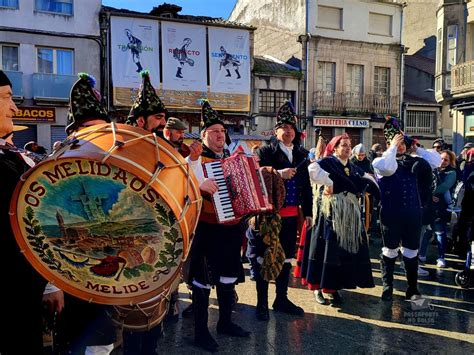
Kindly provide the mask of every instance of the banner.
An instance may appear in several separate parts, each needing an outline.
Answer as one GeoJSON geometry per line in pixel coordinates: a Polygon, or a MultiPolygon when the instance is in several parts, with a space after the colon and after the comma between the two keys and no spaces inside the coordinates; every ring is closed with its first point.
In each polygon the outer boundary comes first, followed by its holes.
{"type": "Polygon", "coordinates": [[[209,56],[210,78],[210,93],[241,94],[250,95],[250,53],[249,32],[242,30],[209,27],[209,56]]]}
{"type": "Polygon", "coordinates": [[[111,52],[112,80],[114,96],[114,104],[121,106],[130,106],[132,101],[132,93],[141,85],[141,78],[139,74],[142,70],[149,70],[152,84],[155,88],[159,88],[160,82],[159,32],[157,21],[139,18],[117,17],[111,17],[111,52]]]}
{"type": "MultiPolygon", "coordinates": [[[[206,27],[204,26],[186,24],[169,22],[162,22],[162,44],[163,78],[163,90],[165,90],[167,98],[174,91],[186,91],[188,97],[191,92],[196,92],[197,99],[207,96],[207,73],[206,50],[206,27]]],[[[199,107],[197,100],[193,107],[199,107]]]]}

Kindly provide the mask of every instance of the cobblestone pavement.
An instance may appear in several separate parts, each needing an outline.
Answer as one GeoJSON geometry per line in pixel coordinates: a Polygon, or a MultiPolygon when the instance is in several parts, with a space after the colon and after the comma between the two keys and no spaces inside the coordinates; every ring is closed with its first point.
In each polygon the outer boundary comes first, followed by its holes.
{"type": "MultiPolygon", "coordinates": [[[[474,290],[464,290],[455,285],[454,277],[458,269],[462,268],[462,260],[452,255],[447,258],[447,269],[437,269],[435,265],[436,255],[429,258],[426,268],[431,274],[426,277],[420,277],[419,286],[421,292],[431,299],[431,305],[423,309],[418,309],[403,298],[406,285],[403,271],[399,266],[396,270],[394,302],[387,303],[380,300],[381,288],[379,264],[377,258],[379,247],[371,246],[373,272],[377,287],[371,289],[360,289],[341,292],[344,302],[340,307],[318,305],[314,300],[312,292],[300,285],[299,280],[293,280],[289,292],[289,298],[298,305],[304,308],[306,313],[303,318],[297,318],[270,311],[270,322],[260,322],[255,319],[256,294],[255,283],[249,280],[237,286],[239,301],[233,313],[233,320],[244,328],[253,332],[249,339],[233,338],[216,334],[215,327],[218,317],[218,310],[215,289],[211,293],[209,328],[221,347],[219,353],[226,354],[311,354],[319,352],[324,353],[400,353],[409,352],[474,354],[474,290]]],[[[193,319],[180,317],[175,323],[165,323],[165,334],[158,342],[158,352],[169,354],[205,354],[193,345],[193,319]]],[[[184,309],[189,303],[187,288],[182,284],[180,288],[180,308],[184,309]]],[[[269,300],[270,306],[274,297],[274,285],[270,284],[269,300]]],[[[119,347],[113,354],[121,354],[119,347]]],[[[380,244],[377,239],[374,244],[380,244]]]]}

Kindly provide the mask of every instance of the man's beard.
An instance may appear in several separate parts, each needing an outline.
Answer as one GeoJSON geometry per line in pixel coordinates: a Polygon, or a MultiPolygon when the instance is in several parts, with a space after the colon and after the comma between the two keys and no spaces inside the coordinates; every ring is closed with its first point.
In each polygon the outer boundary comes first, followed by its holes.
{"type": "Polygon", "coordinates": [[[176,140],[170,142],[176,147],[180,147],[183,143],[184,141],[183,139],[180,139],[176,140]]]}
{"type": "Polygon", "coordinates": [[[165,126],[163,125],[161,125],[156,127],[152,130],[153,134],[154,132],[158,137],[163,138],[163,131],[165,126]]]}

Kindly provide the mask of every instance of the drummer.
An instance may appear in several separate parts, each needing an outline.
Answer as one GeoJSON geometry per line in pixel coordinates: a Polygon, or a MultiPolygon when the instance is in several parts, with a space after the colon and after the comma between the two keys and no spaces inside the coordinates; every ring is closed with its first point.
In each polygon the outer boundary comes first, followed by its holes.
{"type": "MultiPolygon", "coordinates": [[[[65,294],[65,307],[58,322],[57,331],[57,343],[60,353],[110,354],[113,350],[116,339],[116,327],[106,313],[107,306],[87,302],[67,294],[65,294]]],[[[66,131],[67,135],[72,135],[86,127],[110,122],[106,109],[102,106],[100,95],[94,88],[96,79],[86,73],[79,73],[79,78],[72,87],[70,97],[70,103],[66,131]]]]}
{"type": "MultiPolygon", "coordinates": [[[[148,71],[141,71],[142,84],[128,116],[127,124],[140,127],[163,138],[163,134],[166,130],[165,125],[167,124],[166,120],[167,110],[152,85],[148,71]]],[[[123,331],[123,355],[142,354],[156,354],[157,341],[163,332],[163,324],[161,323],[149,330],[137,332],[129,331],[123,331]]],[[[178,297],[173,295],[170,304],[170,312],[175,307],[171,304],[174,297],[175,301],[178,297]]],[[[168,139],[173,146],[179,142],[174,143],[168,139]]],[[[184,126],[182,121],[179,127],[184,126]]],[[[182,131],[184,137],[184,128],[182,131]]],[[[170,127],[168,125],[168,133],[170,127]]]]}
{"type": "Polygon", "coordinates": [[[151,83],[149,72],[145,70],[140,73],[142,80],[142,84],[131,109],[126,123],[135,126],[142,128],[150,132],[155,133],[160,137],[163,138],[163,131],[165,127],[167,114],[167,109],[158,96],[151,83]]]}

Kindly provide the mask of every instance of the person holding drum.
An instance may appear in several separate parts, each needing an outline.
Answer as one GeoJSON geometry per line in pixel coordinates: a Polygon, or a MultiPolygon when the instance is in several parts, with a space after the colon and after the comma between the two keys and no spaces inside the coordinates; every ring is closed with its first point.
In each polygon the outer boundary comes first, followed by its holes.
{"type": "MultiPolygon", "coordinates": [[[[72,353],[105,354],[112,352],[116,338],[116,327],[106,312],[108,306],[87,302],[67,294],[65,294],[65,306],[57,325],[57,344],[60,352],[72,353]]],[[[68,124],[66,128],[66,133],[72,135],[83,128],[98,124],[110,122],[106,109],[102,106],[99,93],[94,89],[95,79],[86,73],[78,73],[79,78],[72,87],[70,97],[70,103],[68,117],[68,124]]]]}
{"type": "Polygon", "coordinates": [[[195,342],[198,346],[211,352],[217,351],[219,346],[208,330],[208,310],[211,285],[216,286],[219,309],[219,318],[216,329],[218,333],[236,337],[249,337],[250,333],[233,322],[231,317],[234,298],[235,284],[244,279],[243,267],[241,262],[240,251],[245,231],[243,220],[239,219],[229,223],[219,224],[212,201],[212,194],[217,191],[217,187],[212,179],[203,179],[201,162],[208,162],[229,157],[230,153],[224,146],[230,142],[224,123],[216,112],[205,99],[202,104],[201,124],[202,132],[203,151],[199,160],[195,162],[188,160],[201,183],[201,191],[207,190],[209,193],[203,193],[203,205],[190,254],[190,261],[189,282],[192,286],[193,310],[195,322],[195,342]],[[208,185],[205,190],[203,185],[208,185]]]}
{"type": "Polygon", "coordinates": [[[0,249],[2,253],[0,260],[0,267],[2,271],[2,281],[6,288],[0,292],[0,302],[3,307],[2,319],[6,321],[0,340],[0,354],[38,354],[43,352],[42,297],[47,281],[37,273],[21,252],[16,242],[12,229],[9,216],[10,201],[16,185],[20,180],[21,175],[31,167],[27,163],[18,149],[9,142],[14,130],[12,118],[18,109],[12,99],[12,84],[4,72],[0,70],[0,205],[0,249]]]}
{"type": "Polygon", "coordinates": [[[126,123],[135,126],[142,128],[150,132],[155,133],[160,137],[163,138],[163,132],[166,122],[167,112],[166,108],[156,93],[156,92],[152,85],[148,71],[144,70],[140,74],[142,78],[142,84],[131,109],[126,123]]]}

